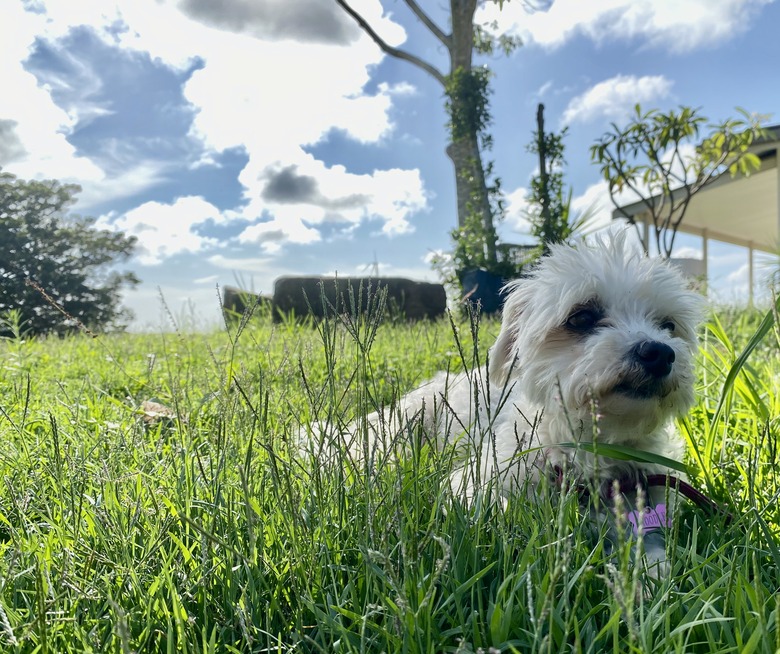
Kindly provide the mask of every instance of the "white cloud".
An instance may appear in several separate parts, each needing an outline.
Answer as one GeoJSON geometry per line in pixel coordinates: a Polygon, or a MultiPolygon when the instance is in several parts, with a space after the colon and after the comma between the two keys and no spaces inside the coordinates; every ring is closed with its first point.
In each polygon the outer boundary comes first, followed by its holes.
{"type": "Polygon", "coordinates": [[[623,118],[630,114],[635,104],[642,104],[664,98],[670,94],[672,82],[663,76],[647,76],[639,77],[628,75],[619,75],[598,83],[587,91],[571,100],[562,114],[562,122],[567,125],[576,122],[587,122],[598,119],[605,118],[613,120],[623,118]]]}
{"type": "Polygon", "coordinates": [[[121,216],[111,215],[101,217],[98,221],[98,226],[102,228],[117,229],[139,238],[136,257],[141,264],[151,266],[160,264],[164,259],[183,253],[198,253],[206,248],[217,244],[216,240],[200,235],[194,229],[210,220],[223,223],[219,210],[200,196],[179,197],[172,205],[153,201],[147,202],[121,216]]]}
{"type": "Polygon", "coordinates": [[[269,178],[280,173],[280,169],[275,167],[258,171],[252,158],[239,177],[248,189],[249,204],[241,210],[242,218],[252,223],[238,236],[242,244],[259,244],[266,254],[278,253],[286,242],[304,244],[317,242],[322,238],[320,230],[324,225],[334,226],[342,233],[349,232],[366,220],[377,221],[384,236],[396,236],[413,231],[411,216],[427,209],[427,195],[419,171],[395,169],[375,171],[371,174],[358,175],[349,172],[342,166],[328,167],[308,154],[303,154],[296,158],[297,164],[287,183],[285,192],[268,194],[269,178]]]}
{"type": "Polygon", "coordinates": [[[703,255],[702,249],[690,246],[684,246],[682,247],[675,247],[673,254],[675,258],[682,258],[701,259],[703,255]]]}
{"type": "Polygon", "coordinates": [[[612,206],[609,196],[606,182],[598,182],[587,187],[584,193],[573,197],[571,209],[575,215],[587,214],[588,218],[584,228],[588,232],[600,230],[613,224],[612,213],[612,206]]]}
{"type": "Polygon", "coordinates": [[[20,147],[20,152],[14,159],[10,172],[25,178],[53,177],[66,181],[99,181],[102,177],[102,171],[87,159],[77,156],[74,147],[65,139],[77,123],[77,113],[70,114],[53,103],[48,86],[40,86],[33,75],[22,68],[21,62],[27,58],[36,35],[46,32],[47,24],[44,16],[24,11],[22,3],[8,3],[3,9],[3,18],[0,22],[0,73],[6,92],[0,93],[0,119],[13,122],[13,133],[20,147]]]}
{"type": "Polygon", "coordinates": [[[583,35],[597,43],[609,40],[636,40],[641,44],[656,48],[680,52],[721,45],[731,38],[746,31],[763,6],[773,0],[600,0],[596,2],[584,2],[580,0],[554,0],[546,11],[529,12],[526,3],[504,3],[501,9],[495,3],[486,3],[481,19],[497,22],[500,30],[507,30],[519,35],[527,42],[550,48],[556,48],[578,35],[583,35]]]}
{"type": "MultiPolygon", "coordinates": [[[[101,108],[91,104],[87,95],[66,111],[53,102],[50,90],[22,67],[37,37],[54,44],[77,26],[87,26],[109,46],[144,53],[170,67],[184,71],[198,58],[203,66],[192,74],[182,91],[196,112],[190,135],[204,145],[201,163],[213,162],[226,148],[243,147],[250,160],[240,177],[246,200],[239,217],[251,223],[241,236],[241,242],[260,242],[266,252],[279,251],[286,242],[311,243],[321,239],[317,226],[327,222],[343,222],[347,229],[365,220],[378,221],[380,233],[390,236],[412,231],[411,215],[428,207],[425,188],[418,170],[381,170],[355,176],[341,166],[327,166],[306,152],[305,147],[322,142],[334,129],[361,143],[380,143],[394,130],[389,114],[394,98],[415,93],[411,84],[381,84],[370,95],[363,90],[370,79],[370,69],[381,61],[383,54],[370,39],[336,11],[328,10],[335,23],[310,25],[322,37],[308,43],[299,23],[287,21],[276,0],[248,3],[244,0],[226,0],[218,17],[203,3],[191,0],[187,6],[174,0],[86,0],[76,3],[42,2],[43,13],[24,12],[21,3],[12,3],[12,15],[0,23],[0,72],[16,92],[0,96],[0,114],[16,174],[26,177],[53,177],[83,185],[80,209],[132,195],[164,180],[166,171],[153,161],[129,161],[123,174],[115,178],[101,168],[101,163],[78,155],[66,138],[85,120],[91,120],[101,108]],[[314,179],[323,200],[362,195],[365,203],[336,211],[322,204],[282,205],[259,201],[269,169],[293,165],[314,179]],[[232,17],[245,15],[259,22],[269,11],[285,22],[287,33],[266,34],[262,24],[244,30],[232,17]]],[[[197,215],[186,216],[177,212],[181,199],[172,205],[144,204],[116,222],[139,230],[139,216],[174,214],[180,242],[169,242],[169,227],[159,226],[161,245],[146,244],[145,262],[151,263],[181,251],[197,251],[205,244],[190,227],[197,225],[197,215]]],[[[380,0],[364,0],[361,10],[391,44],[400,44],[406,37],[402,28],[385,16],[380,0]]],[[[317,9],[319,0],[295,0],[296,10],[317,9]]]]}
{"type": "Polygon", "coordinates": [[[131,165],[117,176],[107,177],[101,172],[101,179],[99,183],[90,183],[79,180],[83,185],[83,190],[78,196],[78,212],[88,212],[91,207],[119,199],[130,197],[165,181],[168,166],[152,161],[142,161],[131,165]]]}
{"type": "Polygon", "coordinates": [[[538,88],[534,95],[540,99],[544,97],[554,86],[554,82],[551,80],[547,80],[542,86],[538,88]]]}
{"type": "MultiPolygon", "coordinates": [[[[380,85],[371,96],[362,91],[369,80],[369,69],[380,62],[383,55],[372,41],[361,33],[349,47],[285,40],[265,41],[243,34],[221,31],[170,13],[170,6],[157,7],[158,20],[128,7],[123,16],[140,35],[134,46],[175,60],[186,60],[185,52],[172,50],[169,28],[162,34],[157,26],[162,18],[177,25],[178,42],[191,44],[190,56],[200,56],[205,64],[191,76],[184,89],[185,96],[197,109],[192,131],[211,150],[218,151],[237,146],[243,147],[250,159],[238,178],[245,188],[246,205],[240,210],[241,218],[251,223],[238,238],[241,243],[259,243],[265,253],[278,253],[286,242],[302,244],[320,241],[319,225],[340,222],[346,230],[365,220],[378,220],[383,234],[389,236],[412,232],[411,215],[427,209],[427,195],[418,170],[380,170],[358,176],[337,165],[327,166],[305,151],[304,146],[320,143],[334,130],[339,130],[358,143],[380,143],[394,129],[388,114],[394,97],[415,93],[410,84],[380,85]],[[317,191],[317,199],[282,203],[262,198],[271,172],[292,167],[299,176],[309,178],[317,191]],[[365,202],[335,209],[332,204],[349,197],[362,197],[365,202]]],[[[404,31],[384,16],[378,0],[366,1],[361,9],[392,44],[405,40],[404,31]]]]}
{"type": "Polygon", "coordinates": [[[286,39],[348,44],[356,38],[358,28],[335,3],[312,2],[308,0],[237,0],[215,3],[210,0],[181,0],[178,5],[185,13],[207,24],[213,24],[227,30],[254,35],[260,38],[277,40],[286,39]]]}
{"type": "Polygon", "coordinates": [[[749,268],[747,262],[738,268],[729,272],[726,276],[726,281],[738,284],[747,288],[748,272],[749,268]]]}
{"type": "Polygon", "coordinates": [[[530,206],[527,199],[529,193],[529,189],[525,187],[519,187],[512,192],[505,195],[505,208],[506,212],[505,219],[506,227],[513,232],[523,235],[530,235],[531,225],[526,216],[526,213],[530,206]]]}
{"type": "MultiPolygon", "coordinates": [[[[611,215],[612,208],[608,194],[606,182],[599,182],[588,186],[584,193],[572,196],[571,209],[575,217],[588,213],[588,219],[583,228],[587,233],[594,232],[609,226],[613,223],[611,215]]],[[[525,236],[530,234],[531,226],[526,216],[529,205],[527,198],[529,192],[528,188],[520,187],[506,195],[506,224],[513,232],[525,236]]]]}
{"type": "Polygon", "coordinates": [[[256,222],[248,227],[239,235],[238,240],[241,244],[258,244],[266,254],[276,254],[282,249],[282,245],[287,242],[298,244],[308,244],[317,242],[321,240],[321,236],[318,230],[309,226],[300,218],[296,216],[288,209],[281,209],[273,213],[273,218],[262,222],[256,222]]]}
{"type": "Polygon", "coordinates": [[[392,128],[387,113],[391,103],[389,87],[384,87],[374,96],[366,96],[361,89],[369,81],[367,67],[381,60],[374,48],[356,45],[352,49],[313,44],[262,42],[246,37],[222,33],[207,33],[196,51],[205,61],[204,67],[193,74],[185,88],[185,95],[198,109],[193,131],[209,146],[218,151],[242,144],[252,153],[271,161],[275,158],[285,159],[288,152],[299,146],[320,142],[331,129],[342,129],[347,135],[361,142],[376,142],[392,128]]]}
{"type": "MultiPolygon", "coordinates": [[[[588,213],[588,218],[582,230],[587,234],[594,233],[609,228],[621,228],[628,224],[624,221],[612,219],[615,206],[610,197],[607,183],[603,180],[588,186],[582,194],[577,195],[572,198],[572,210],[577,214],[588,213]]],[[[624,190],[616,194],[615,201],[622,207],[637,201],[638,197],[629,191],[624,190]]],[[[636,227],[629,228],[632,233],[636,232],[636,227]]]]}

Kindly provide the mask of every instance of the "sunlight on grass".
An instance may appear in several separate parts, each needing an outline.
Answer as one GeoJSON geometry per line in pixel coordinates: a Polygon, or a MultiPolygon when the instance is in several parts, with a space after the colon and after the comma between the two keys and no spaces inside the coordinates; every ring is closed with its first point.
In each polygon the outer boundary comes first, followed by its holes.
{"type": "Polygon", "coordinates": [[[692,481],[733,513],[734,521],[687,506],[669,536],[672,576],[657,582],[640,580],[625,542],[608,554],[590,522],[581,518],[575,493],[557,497],[541,488],[538,503],[514,497],[503,510],[480,498],[469,507],[451,500],[448,479],[453,453],[429,447],[417,424],[407,426],[408,445],[390,449],[386,465],[370,466],[347,455],[335,428],[303,449],[327,447],[332,456],[313,459],[301,454],[299,424],[341,425],[395,400],[438,370],[458,371],[481,362],[499,327],[494,321],[417,324],[345,316],[316,324],[272,323],[267,315],[231,325],[229,331],[26,340],[21,333],[0,343],[0,552],[0,648],[6,651],[353,652],[775,652],[780,646],[780,572],[778,446],[780,411],[780,344],[763,316],[734,314],[711,318],[703,335],[697,405],[684,423],[692,481]],[[170,409],[163,417],[143,410],[147,400],[170,409]]]}

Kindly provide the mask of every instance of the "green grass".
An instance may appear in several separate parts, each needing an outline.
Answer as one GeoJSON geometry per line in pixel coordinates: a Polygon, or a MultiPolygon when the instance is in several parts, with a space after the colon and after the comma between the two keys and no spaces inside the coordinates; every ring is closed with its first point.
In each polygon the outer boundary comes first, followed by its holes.
{"type": "Polygon", "coordinates": [[[498,332],[497,322],[483,322],[476,342],[470,323],[405,324],[339,319],[315,326],[273,325],[266,319],[210,334],[120,335],[26,341],[20,337],[0,342],[0,650],[27,652],[587,652],[775,652],[780,646],[780,570],[778,441],[780,414],[780,343],[772,325],[761,327],[761,316],[735,314],[709,322],[703,338],[697,406],[684,424],[694,482],[734,513],[734,522],[687,507],[670,534],[673,574],[660,582],[643,581],[630,561],[628,544],[607,555],[589,522],[581,520],[575,496],[510,501],[505,511],[481,502],[469,507],[448,500],[449,454],[432,451],[412,424],[409,428],[410,449],[392,453],[392,463],[372,470],[343,456],[314,465],[298,453],[299,422],[343,424],[406,391],[438,370],[472,367],[498,332]],[[151,398],[175,410],[175,418],[149,426],[138,407],[151,398]]]}

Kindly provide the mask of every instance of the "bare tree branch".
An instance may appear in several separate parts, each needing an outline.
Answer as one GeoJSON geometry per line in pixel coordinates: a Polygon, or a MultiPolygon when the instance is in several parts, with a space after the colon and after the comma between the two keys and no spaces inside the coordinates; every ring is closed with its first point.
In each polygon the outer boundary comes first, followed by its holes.
{"type": "Polygon", "coordinates": [[[436,24],[420,7],[415,0],[404,0],[411,10],[424,25],[449,49],[451,46],[452,39],[450,35],[445,34],[436,24]]]}
{"type": "Polygon", "coordinates": [[[426,72],[439,82],[442,86],[446,86],[446,78],[444,74],[431,64],[406,51],[389,45],[385,40],[381,38],[367,21],[344,0],[335,0],[337,4],[343,8],[357,23],[360,27],[380,48],[384,52],[390,56],[406,61],[412,64],[426,72]]]}

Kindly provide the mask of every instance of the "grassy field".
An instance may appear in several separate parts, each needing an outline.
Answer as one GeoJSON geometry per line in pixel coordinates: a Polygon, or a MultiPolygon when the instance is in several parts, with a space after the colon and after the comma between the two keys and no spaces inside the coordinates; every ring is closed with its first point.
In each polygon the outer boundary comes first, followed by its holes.
{"type": "Polygon", "coordinates": [[[736,516],[733,522],[686,507],[668,535],[673,574],[658,582],[642,579],[630,562],[627,544],[609,555],[579,516],[576,496],[531,504],[512,500],[503,511],[480,501],[468,509],[447,499],[449,457],[416,445],[392,464],[371,471],[345,460],[313,465],[297,453],[298,423],[312,421],[343,423],[404,392],[438,370],[473,367],[497,334],[498,323],[486,321],[475,331],[468,322],[408,325],[344,319],[313,326],[273,325],[266,318],[226,331],[27,340],[20,336],[0,341],[0,651],[57,652],[776,652],[780,647],[780,471],[780,339],[770,320],[731,311],[711,320],[702,333],[697,406],[684,424],[692,481],[736,516]],[[148,399],[170,407],[172,416],[151,415],[148,399]]]}

